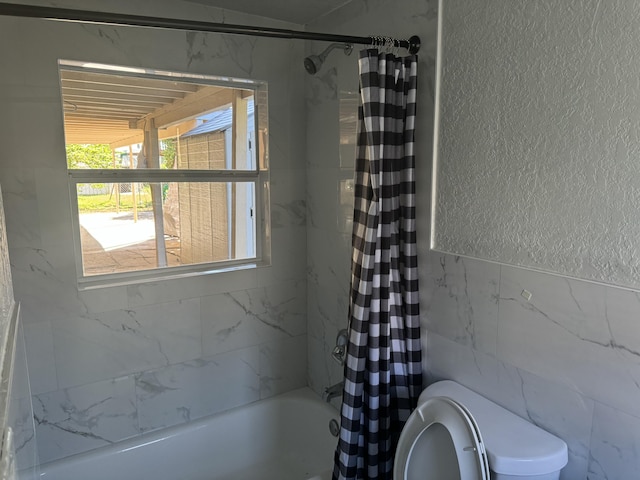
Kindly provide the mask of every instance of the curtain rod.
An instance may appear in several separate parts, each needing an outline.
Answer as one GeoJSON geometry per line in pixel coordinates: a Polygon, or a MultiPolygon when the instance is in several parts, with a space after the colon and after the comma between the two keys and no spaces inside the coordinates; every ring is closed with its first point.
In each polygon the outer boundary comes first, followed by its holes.
{"type": "Polygon", "coordinates": [[[413,36],[408,40],[400,40],[377,36],[362,37],[300,31],[263,27],[217,23],[124,14],[40,6],[32,6],[0,2],[0,15],[7,16],[26,17],[62,21],[112,25],[135,26],[153,28],[246,35],[278,38],[311,40],[379,46],[386,46],[388,42],[393,42],[393,46],[407,49],[412,55],[420,50],[420,40],[419,36],[413,36]]]}

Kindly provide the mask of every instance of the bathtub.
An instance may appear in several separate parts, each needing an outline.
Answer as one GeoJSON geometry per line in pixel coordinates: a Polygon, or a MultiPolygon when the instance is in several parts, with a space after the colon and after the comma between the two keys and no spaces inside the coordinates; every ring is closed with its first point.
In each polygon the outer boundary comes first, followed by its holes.
{"type": "Polygon", "coordinates": [[[282,480],[330,480],[336,440],[329,432],[329,420],[338,418],[337,410],[322,401],[310,390],[305,388],[186,424],[161,430],[41,466],[41,480],[282,480]]]}

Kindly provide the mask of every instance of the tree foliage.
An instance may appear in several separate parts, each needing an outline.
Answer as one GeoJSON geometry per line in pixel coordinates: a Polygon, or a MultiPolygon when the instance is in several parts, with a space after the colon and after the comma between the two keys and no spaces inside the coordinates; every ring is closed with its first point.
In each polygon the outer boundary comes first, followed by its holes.
{"type": "Polygon", "coordinates": [[[174,137],[163,140],[164,148],[162,153],[163,157],[162,168],[173,169],[175,164],[177,149],[177,143],[174,137]]]}
{"type": "Polygon", "coordinates": [[[109,168],[113,168],[113,155],[110,147],[106,144],[85,145],[75,144],[66,146],[67,163],[69,168],[88,168],[92,169],[109,168]]]}

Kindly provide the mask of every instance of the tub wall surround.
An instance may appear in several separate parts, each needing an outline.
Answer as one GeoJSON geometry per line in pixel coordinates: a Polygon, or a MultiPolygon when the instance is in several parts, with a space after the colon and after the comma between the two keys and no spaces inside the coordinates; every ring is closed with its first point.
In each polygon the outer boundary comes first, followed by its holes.
{"type": "MultiPolygon", "coordinates": [[[[0,101],[3,107],[0,135],[0,181],[4,190],[8,237],[16,297],[22,303],[26,343],[41,461],[46,462],[268,397],[307,385],[305,232],[304,157],[304,106],[295,100],[303,97],[304,72],[296,60],[304,57],[302,42],[133,28],[72,24],[31,19],[0,17],[0,101]],[[269,89],[271,183],[273,218],[271,233],[273,266],[212,275],[77,292],[57,61],[64,59],[265,80],[269,89]]],[[[60,7],[118,11],[142,15],[152,15],[292,28],[285,24],[179,1],[132,2],[43,2],[60,7]]]]}
{"type": "Polygon", "coordinates": [[[8,480],[14,479],[17,474],[21,480],[38,480],[38,458],[32,402],[30,390],[20,306],[16,303],[14,298],[2,195],[0,192],[0,359],[2,378],[0,385],[0,430],[2,438],[2,453],[0,461],[0,475],[8,480]]]}

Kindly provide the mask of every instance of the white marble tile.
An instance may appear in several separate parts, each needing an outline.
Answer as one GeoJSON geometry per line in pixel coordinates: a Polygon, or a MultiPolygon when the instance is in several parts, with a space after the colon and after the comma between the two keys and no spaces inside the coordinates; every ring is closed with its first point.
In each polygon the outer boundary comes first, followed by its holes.
{"type": "Polygon", "coordinates": [[[39,463],[37,449],[34,418],[31,393],[29,382],[29,373],[27,367],[23,328],[20,322],[16,335],[13,369],[12,375],[7,423],[13,429],[16,470],[21,471],[20,480],[36,480],[36,470],[39,463]]]}
{"type": "Polygon", "coordinates": [[[54,353],[52,328],[50,322],[42,322],[24,325],[24,331],[26,350],[28,356],[29,374],[30,386],[33,394],[37,394],[54,391],[58,390],[57,374],[56,369],[54,353]]]}
{"type": "MultiPolygon", "coordinates": [[[[257,286],[263,287],[289,280],[298,280],[306,277],[307,228],[301,227],[280,228],[272,230],[271,235],[271,266],[257,267],[256,272],[257,286]]],[[[244,288],[250,288],[254,285],[248,285],[244,288]]]]}
{"type": "Polygon", "coordinates": [[[258,400],[260,388],[260,354],[257,346],[221,354],[159,369],[144,372],[136,376],[136,386],[140,428],[144,431],[152,430],[182,423],[258,400]]]}
{"type": "Polygon", "coordinates": [[[338,331],[342,328],[346,328],[348,324],[348,305],[344,304],[344,310],[342,309],[343,305],[337,301],[335,296],[328,295],[328,289],[313,284],[309,284],[307,298],[308,308],[308,333],[310,337],[320,340],[332,347],[335,343],[334,339],[338,331]]]}
{"type": "Polygon", "coordinates": [[[56,249],[50,250],[27,248],[12,248],[10,252],[11,257],[14,287],[16,298],[23,305],[23,317],[25,325],[63,319],[71,315],[82,314],[86,312],[86,308],[78,298],[74,266],[62,261],[56,249]]]}
{"type": "Polygon", "coordinates": [[[89,316],[73,317],[53,323],[53,335],[58,381],[61,387],[79,385],[100,379],[105,379],[194,359],[201,357],[201,342],[200,299],[191,299],[182,301],[140,307],[134,310],[118,310],[89,316]]]}
{"type": "Polygon", "coordinates": [[[285,228],[291,226],[304,226],[306,223],[306,204],[305,200],[295,200],[288,202],[278,202],[272,201],[270,208],[271,208],[271,228],[285,228]]]}
{"type": "Polygon", "coordinates": [[[563,386],[545,380],[537,376],[510,366],[499,364],[498,388],[493,392],[487,393],[488,398],[545,430],[564,440],[568,444],[569,456],[568,464],[562,471],[561,479],[568,480],[586,478],[589,455],[589,449],[594,407],[594,402],[563,386]]]}
{"type": "Polygon", "coordinates": [[[21,247],[42,248],[42,242],[40,237],[38,207],[36,195],[36,184],[34,176],[34,169],[28,168],[13,168],[5,166],[0,170],[2,177],[2,190],[8,239],[12,247],[21,247]]]}
{"type": "Polygon", "coordinates": [[[307,335],[300,336],[273,341],[260,345],[259,349],[260,357],[260,398],[263,399],[295,389],[307,386],[307,335]]]}
{"type": "Polygon", "coordinates": [[[256,286],[256,268],[248,268],[177,278],[127,285],[128,305],[133,308],[146,305],[153,305],[159,303],[199,297],[221,293],[252,288],[256,286]]]}
{"type": "Polygon", "coordinates": [[[79,299],[86,308],[88,313],[101,313],[110,311],[116,309],[126,309],[129,305],[127,291],[127,287],[123,286],[116,286],[112,287],[103,287],[95,289],[80,291],[78,294],[79,299]]]}
{"type": "Polygon", "coordinates": [[[0,196],[0,318],[4,319],[8,319],[12,313],[15,304],[11,268],[9,256],[9,249],[6,232],[6,226],[4,217],[3,202],[2,196],[0,196]]]}
{"type": "Polygon", "coordinates": [[[309,226],[307,236],[307,274],[310,284],[314,284],[320,289],[324,290],[328,298],[336,298],[341,294],[348,293],[350,287],[351,269],[351,236],[338,232],[334,229],[327,230],[314,228],[309,226]]]}
{"type": "MultiPolygon", "coordinates": [[[[309,77],[305,77],[306,83],[306,89],[307,111],[313,113],[308,118],[308,126],[307,130],[310,132],[322,132],[322,135],[316,135],[317,141],[320,143],[322,138],[330,137],[336,140],[340,137],[333,137],[332,134],[338,131],[339,127],[337,123],[338,115],[338,69],[333,65],[326,64],[316,75],[309,77]],[[314,128],[315,122],[322,123],[324,120],[327,124],[323,126],[330,128],[328,130],[314,128]]],[[[311,54],[327,47],[321,43],[317,42],[307,45],[307,52],[311,54]]],[[[330,164],[322,163],[317,164],[320,166],[338,166],[329,158],[330,164]]],[[[308,144],[314,145],[312,139],[308,139],[308,144]]],[[[338,142],[333,142],[331,146],[337,146],[338,142]]],[[[312,160],[311,165],[315,165],[312,160]]],[[[307,161],[311,161],[308,157],[307,161]]]]}
{"type": "Polygon", "coordinates": [[[430,252],[426,260],[426,275],[421,286],[421,316],[426,319],[425,327],[429,330],[450,339],[479,351],[495,355],[497,346],[498,324],[498,296],[500,276],[500,266],[478,260],[434,252],[430,252]]]}
{"type": "Polygon", "coordinates": [[[230,294],[221,294],[213,296],[201,298],[202,332],[202,342],[203,354],[207,356],[257,345],[262,341],[256,330],[256,320],[249,312],[246,307],[241,304],[230,294]]]}
{"type": "MultiPolygon", "coordinates": [[[[55,245],[62,248],[71,266],[73,266],[75,261],[73,254],[74,242],[73,237],[72,214],[70,209],[69,188],[69,179],[66,169],[37,167],[35,171],[35,180],[37,203],[37,215],[39,226],[39,233],[42,239],[42,243],[45,248],[50,249],[55,245]],[[61,195],[62,191],[66,195],[61,195]]],[[[62,157],[60,160],[66,162],[66,158],[62,157]]]]}
{"type": "Polygon", "coordinates": [[[109,380],[34,396],[34,410],[39,457],[43,463],[110,444],[122,439],[139,434],[135,400],[135,390],[133,377],[123,377],[113,380],[109,380]]]}
{"type": "Polygon", "coordinates": [[[640,346],[636,343],[637,335],[625,334],[631,327],[634,318],[624,312],[637,301],[633,296],[611,293],[609,302],[605,298],[606,289],[602,286],[509,267],[503,267],[500,300],[498,350],[498,358],[507,363],[578,391],[586,396],[627,412],[640,415],[640,346]],[[520,293],[525,289],[533,295],[528,303],[520,293]]]}
{"type": "Polygon", "coordinates": [[[337,218],[345,216],[339,205],[341,181],[353,177],[349,173],[345,172],[338,168],[326,169],[328,168],[310,168],[307,180],[307,208],[308,226],[319,229],[335,231],[340,223],[337,218]]]}
{"type": "Polygon", "coordinates": [[[594,415],[588,476],[588,480],[628,480],[637,478],[640,471],[640,457],[638,453],[640,449],[640,419],[596,402],[594,415]]]}
{"type": "Polygon", "coordinates": [[[453,380],[486,397],[497,388],[498,380],[499,362],[493,357],[484,353],[476,351],[467,346],[465,346],[434,333],[426,333],[427,340],[426,357],[427,372],[430,383],[434,381],[445,379],[453,380]]]}
{"type": "Polygon", "coordinates": [[[617,350],[627,359],[640,363],[640,292],[625,290],[613,287],[603,287],[605,296],[605,319],[609,334],[605,345],[617,350]]]}
{"type": "Polygon", "coordinates": [[[205,356],[263,343],[271,340],[291,338],[306,333],[307,328],[306,315],[306,280],[288,281],[262,288],[235,292],[202,298],[202,343],[205,356]]]}
{"type": "Polygon", "coordinates": [[[308,375],[309,387],[313,389],[317,394],[321,395],[324,389],[343,380],[344,372],[344,368],[332,359],[331,354],[333,346],[315,338],[308,337],[308,375]]]}
{"type": "Polygon", "coordinates": [[[274,170],[270,175],[271,209],[271,227],[274,228],[298,227],[306,225],[306,189],[305,187],[306,175],[305,169],[298,169],[292,170],[274,170]]]}
{"type": "MultiPolygon", "coordinates": [[[[22,167],[27,168],[47,167],[50,162],[55,159],[64,163],[64,135],[62,119],[62,106],[60,100],[59,92],[51,88],[31,88],[31,96],[12,96],[3,106],[3,114],[12,120],[9,124],[4,143],[7,152],[15,151],[19,152],[12,160],[22,167]],[[38,131],[38,141],[34,142],[32,134],[38,131]],[[29,130],[21,127],[25,125],[29,125],[29,130]]],[[[53,75],[48,77],[51,80],[59,81],[57,77],[57,62],[47,62],[49,68],[53,66],[53,75]]]]}

